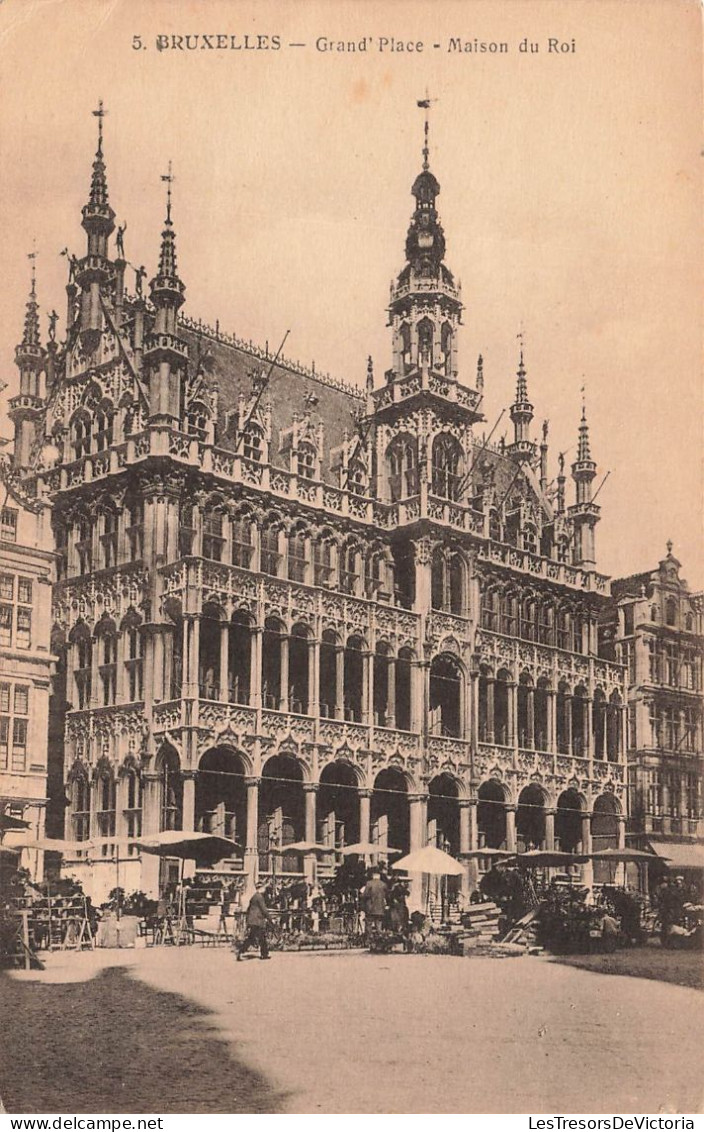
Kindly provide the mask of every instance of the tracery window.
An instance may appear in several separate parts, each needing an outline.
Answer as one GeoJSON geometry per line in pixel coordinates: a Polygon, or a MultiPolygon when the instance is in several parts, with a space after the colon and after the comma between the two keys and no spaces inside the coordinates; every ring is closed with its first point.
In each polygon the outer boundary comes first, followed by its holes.
{"type": "Polygon", "coordinates": [[[297,452],[297,475],[301,478],[311,480],[315,478],[316,453],[311,444],[304,442],[299,445],[297,452]]]}
{"type": "Polygon", "coordinates": [[[442,433],[434,439],[432,451],[432,489],[434,495],[450,500],[457,500],[459,496],[459,490],[461,486],[461,465],[463,457],[462,448],[456,438],[446,433],[442,433]]]}

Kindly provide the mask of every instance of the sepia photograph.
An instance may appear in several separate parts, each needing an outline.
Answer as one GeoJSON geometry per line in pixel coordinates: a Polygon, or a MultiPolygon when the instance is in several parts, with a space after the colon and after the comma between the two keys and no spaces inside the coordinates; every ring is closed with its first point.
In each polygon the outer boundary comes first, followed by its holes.
{"type": "Polygon", "coordinates": [[[15,1115],[55,1114],[47,1128],[182,1129],[178,1115],[460,1115],[513,1116],[516,1128],[619,1127],[693,1131],[704,1102],[704,810],[702,451],[702,9],[692,0],[2,0],[0,10],[0,664],[0,1129],[43,1126],[15,1115]]]}

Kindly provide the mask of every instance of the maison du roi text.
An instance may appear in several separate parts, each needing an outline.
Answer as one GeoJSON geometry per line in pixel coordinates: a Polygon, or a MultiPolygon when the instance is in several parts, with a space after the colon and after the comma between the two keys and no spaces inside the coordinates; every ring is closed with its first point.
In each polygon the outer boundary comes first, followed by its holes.
{"type": "MultiPolygon", "coordinates": [[[[325,36],[319,36],[309,43],[288,43],[278,34],[183,34],[156,35],[155,44],[158,51],[171,53],[213,51],[275,52],[288,48],[313,48],[319,54],[421,54],[427,51],[455,54],[576,54],[576,39],[549,37],[541,41],[532,41],[527,36],[513,44],[507,41],[481,40],[475,38],[449,37],[440,43],[393,36],[364,36],[358,39],[340,40],[325,36]]],[[[132,46],[134,50],[144,50],[147,46],[141,35],[133,35],[132,46]]]]}

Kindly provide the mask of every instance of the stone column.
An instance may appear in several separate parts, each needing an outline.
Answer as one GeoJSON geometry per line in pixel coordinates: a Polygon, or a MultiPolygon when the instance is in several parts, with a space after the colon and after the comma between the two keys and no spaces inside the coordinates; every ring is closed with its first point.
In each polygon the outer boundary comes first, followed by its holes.
{"type": "Polygon", "coordinates": [[[506,819],[506,848],[512,852],[516,852],[516,805],[506,805],[505,809],[506,819]]]}
{"type": "MultiPolygon", "coordinates": [[[[193,832],[195,828],[195,810],[196,772],[184,772],[182,776],[183,784],[182,828],[184,832],[193,832]]],[[[184,861],[183,877],[191,877],[195,874],[196,866],[196,859],[189,859],[184,861]]]]}
{"type": "Polygon", "coordinates": [[[527,740],[529,749],[535,749],[536,745],[535,738],[535,688],[530,685],[527,689],[527,740]]]}
{"type": "Polygon", "coordinates": [[[626,846],[626,815],[618,815],[618,848],[623,850],[626,846]]]}
{"type": "Polygon", "coordinates": [[[593,716],[593,704],[594,702],[592,698],[585,699],[585,732],[584,737],[586,757],[592,762],[594,758],[594,739],[593,716]]]}
{"type": "Polygon", "coordinates": [[[365,843],[370,841],[371,835],[371,799],[372,791],[368,789],[362,789],[358,791],[359,797],[359,834],[360,842],[365,843]]]}
{"type": "MultiPolygon", "coordinates": [[[[317,843],[317,793],[319,788],[317,783],[304,783],[303,787],[305,803],[305,840],[313,843],[317,843]]],[[[310,853],[304,856],[304,874],[307,882],[314,885],[316,880],[316,863],[314,854],[310,853]]]]}
{"type": "Polygon", "coordinates": [[[387,687],[386,726],[390,728],[395,728],[396,682],[396,659],[393,657],[389,657],[386,667],[387,687]]]}
{"type": "Polygon", "coordinates": [[[554,832],[555,814],[554,809],[545,809],[545,849],[552,852],[555,848],[555,836],[554,832]]]}
{"type": "Polygon", "coordinates": [[[335,718],[339,720],[344,719],[344,649],[341,645],[335,646],[336,684],[335,718]]]}
{"type": "Polygon", "coordinates": [[[260,709],[262,705],[262,651],[263,631],[260,626],[256,626],[251,630],[250,645],[250,705],[256,709],[260,709]]]}
{"type": "Polygon", "coordinates": [[[280,638],[280,689],[279,710],[283,712],[289,712],[289,638],[287,634],[280,638]]]}
{"type": "Polygon", "coordinates": [[[229,651],[229,621],[222,621],[220,629],[220,660],[219,683],[219,698],[221,702],[226,703],[229,701],[229,681],[228,677],[229,651]]]}
{"type": "MultiPolygon", "coordinates": [[[[590,812],[585,810],[582,814],[581,823],[581,853],[585,855],[592,853],[591,816],[590,812]]],[[[591,889],[593,885],[593,863],[590,859],[582,867],[582,876],[583,884],[591,889]]]]}
{"type": "Polygon", "coordinates": [[[317,717],[319,713],[320,656],[320,639],[311,637],[308,642],[308,700],[306,714],[310,716],[317,717]]]}
{"type": "Polygon", "coordinates": [[[495,731],[495,701],[494,697],[495,691],[495,681],[494,677],[487,677],[487,695],[486,699],[487,705],[487,728],[486,741],[490,743],[494,743],[495,731]]]}
{"type": "Polygon", "coordinates": [[[199,694],[199,648],[200,626],[199,618],[194,614],[184,614],[183,622],[184,626],[184,658],[183,656],[185,694],[186,698],[197,699],[199,694]]]}
{"type": "Polygon", "coordinates": [[[251,894],[258,875],[258,836],[259,814],[259,792],[260,778],[255,776],[247,776],[245,779],[247,796],[246,839],[244,865],[247,881],[246,879],[245,895],[251,894]]]}
{"type": "Polygon", "coordinates": [[[573,755],[572,734],[572,696],[565,696],[565,728],[567,755],[573,755]]]}
{"type": "MultiPolygon", "coordinates": [[[[462,798],[459,802],[459,849],[461,857],[477,846],[477,800],[462,798]]],[[[465,871],[461,879],[461,889],[465,902],[468,898],[472,887],[476,887],[477,875],[477,862],[464,859],[465,871]]]]}
{"type": "Polygon", "coordinates": [[[410,825],[410,848],[411,852],[424,847],[427,842],[427,821],[425,830],[423,819],[425,806],[423,804],[425,800],[427,806],[427,798],[422,795],[409,795],[410,825]]]}
{"type": "Polygon", "coordinates": [[[507,730],[506,745],[517,747],[518,740],[516,724],[517,714],[517,686],[515,682],[509,682],[507,685],[507,730]]]}
{"type": "Polygon", "coordinates": [[[547,689],[547,726],[548,734],[547,739],[549,752],[555,754],[557,750],[556,725],[557,721],[556,712],[556,693],[554,689],[547,689]]]}
{"type": "Polygon", "coordinates": [[[373,721],[374,685],[374,679],[372,655],[369,650],[363,650],[361,655],[362,659],[362,685],[361,710],[362,722],[367,725],[373,721]]]}

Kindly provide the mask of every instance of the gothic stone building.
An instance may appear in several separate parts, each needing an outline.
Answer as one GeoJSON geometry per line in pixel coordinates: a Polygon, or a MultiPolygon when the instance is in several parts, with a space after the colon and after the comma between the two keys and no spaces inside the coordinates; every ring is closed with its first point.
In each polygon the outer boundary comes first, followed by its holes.
{"type": "Polygon", "coordinates": [[[613,602],[604,612],[601,631],[603,655],[611,655],[628,666],[628,701],[629,826],[633,844],[666,857],[675,870],[704,867],[704,823],[702,819],[702,776],[704,761],[702,731],[702,659],[704,655],[704,595],[691,593],[669,542],[666,555],[655,570],[612,581],[613,602]]]}
{"type": "MultiPolygon", "coordinates": [[[[55,627],[65,647],[67,691],[63,755],[67,796],[66,837],[81,840],[177,828],[222,831],[243,847],[227,866],[250,877],[272,871],[275,849],[302,838],[335,847],[368,840],[406,850],[433,840],[456,854],[480,847],[615,845],[625,835],[625,670],[597,655],[597,622],[609,589],[595,565],[594,532],[600,511],[590,498],[596,471],[583,412],[570,503],[562,460],[554,491],[549,485],[547,428],[539,445],[531,438],[532,406],[521,352],[509,444],[481,440],[483,367],[462,370],[456,344],[463,310],[459,287],[445,261],[445,241],[435,204],[440,190],[425,151],[401,269],[388,300],[393,365],[377,383],[370,362],[365,389],[354,388],[195,322],[184,314],[185,286],[178,272],[170,193],[157,267],[146,296],[137,272],[136,294],[127,294],[123,236],[109,202],[101,129],[87,202],[82,208],[85,254],[70,258],[65,339],[58,343],[54,316],[46,348],[33,339],[33,360],[21,370],[22,404],[15,410],[17,463],[37,497],[51,500],[61,572],[54,603],[55,627]]],[[[125,887],[154,888],[153,865],[132,852],[125,887]]],[[[93,886],[112,886],[109,844],[90,869],[93,886]]],[[[286,874],[309,870],[310,862],[285,853],[277,866],[286,874]]]]}
{"type": "MultiPolygon", "coordinates": [[[[47,798],[48,726],[51,680],[56,659],[50,652],[51,615],[51,587],[54,576],[54,558],[50,508],[47,499],[28,498],[6,461],[0,468],[0,814],[28,823],[30,839],[44,838],[47,798]]],[[[12,853],[12,859],[29,868],[35,877],[43,872],[40,850],[25,848],[19,855],[12,853]]],[[[27,834],[9,832],[0,838],[5,850],[28,838],[27,834]]]]}

